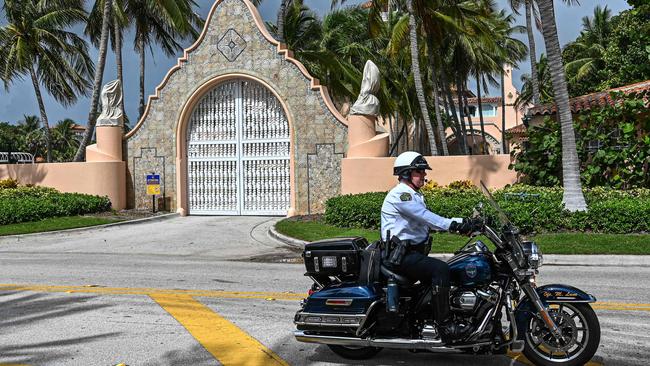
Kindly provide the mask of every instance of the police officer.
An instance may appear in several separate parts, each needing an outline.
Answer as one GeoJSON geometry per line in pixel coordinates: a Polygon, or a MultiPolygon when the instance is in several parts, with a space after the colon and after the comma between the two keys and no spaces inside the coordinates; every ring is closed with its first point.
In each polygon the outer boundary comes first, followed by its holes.
{"type": "Polygon", "coordinates": [[[390,191],[384,200],[381,211],[381,232],[384,240],[394,240],[404,241],[409,245],[401,264],[393,269],[413,281],[419,280],[422,284],[430,284],[433,288],[434,297],[433,302],[435,319],[438,324],[439,331],[444,341],[452,341],[468,335],[472,329],[462,324],[454,324],[449,318],[449,269],[447,263],[427,256],[430,243],[429,230],[448,231],[466,235],[478,228],[479,223],[470,219],[452,218],[446,218],[429,211],[426,207],[423,195],[418,191],[425,183],[426,171],[431,169],[424,157],[416,152],[408,151],[399,155],[395,161],[393,175],[398,176],[399,184],[390,191]]]}

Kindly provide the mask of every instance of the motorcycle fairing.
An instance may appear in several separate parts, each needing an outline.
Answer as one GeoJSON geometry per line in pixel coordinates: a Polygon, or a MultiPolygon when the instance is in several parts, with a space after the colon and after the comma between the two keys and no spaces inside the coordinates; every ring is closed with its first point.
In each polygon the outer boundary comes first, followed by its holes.
{"type": "Polygon", "coordinates": [[[310,313],[319,313],[323,314],[332,313],[364,314],[370,305],[379,298],[374,288],[367,286],[359,286],[354,283],[343,283],[336,284],[314,293],[307,298],[303,311],[310,313]],[[353,300],[349,306],[334,306],[326,304],[327,300],[333,300],[335,299],[346,299],[353,300]]]}
{"type": "MultiPolygon", "coordinates": [[[[572,286],[560,284],[550,284],[535,288],[540,298],[545,305],[557,303],[590,303],[598,301],[594,296],[572,286]]],[[[526,297],[520,302],[515,310],[515,317],[518,329],[519,339],[525,333],[527,325],[530,319],[537,311],[531,301],[526,297]]]]}

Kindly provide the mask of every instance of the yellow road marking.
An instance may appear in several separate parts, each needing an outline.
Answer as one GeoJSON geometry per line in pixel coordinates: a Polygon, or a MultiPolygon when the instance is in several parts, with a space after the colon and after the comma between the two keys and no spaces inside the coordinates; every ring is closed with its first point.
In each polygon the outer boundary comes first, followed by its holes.
{"type": "MultiPolygon", "coordinates": [[[[226,298],[231,299],[297,300],[305,298],[307,294],[287,292],[237,291],[201,290],[170,289],[152,288],[130,288],[108,287],[101,287],[97,285],[67,286],[16,284],[0,284],[0,292],[7,291],[61,292],[70,293],[90,293],[120,295],[148,295],[152,294],[185,295],[195,297],[226,298]]],[[[596,310],[637,311],[646,311],[650,312],[650,304],[646,303],[599,302],[589,304],[596,310]]]]}
{"type": "Polygon", "coordinates": [[[207,307],[188,295],[152,294],[151,298],[155,301],[189,331],[194,338],[223,365],[289,365],[268,348],[233,324],[217,314],[207,307]]]}
{"type": "Polygon", "coordinates": [[[0,291],[23,291],[46,292],[85,293],[110,294],[113,295],[143,295],[156,294],[179,295],[185,295],[195,297],[229,298],[232,299],[267,299],[272,298],[275,300],[299,300],[305,298],[306,294],[299,294],[288,292],[257,292],[235,291],[199,290],[168,289],[152,288],[123,288],[103,287],[69,286],[35,285],[5,284],[0,284],[0,291]]]}
{"type": "MultiPolygon", "coordinates": [[[[523,353],[517,353],[510,351],[508,351],[507,356],[516,361],[530,366],[535,366],[535,364],[533,363],[524,356],[523,353]]],[[[600,362],[590,361],[583,365],[588,366],[604,366],[600,362]]]]}

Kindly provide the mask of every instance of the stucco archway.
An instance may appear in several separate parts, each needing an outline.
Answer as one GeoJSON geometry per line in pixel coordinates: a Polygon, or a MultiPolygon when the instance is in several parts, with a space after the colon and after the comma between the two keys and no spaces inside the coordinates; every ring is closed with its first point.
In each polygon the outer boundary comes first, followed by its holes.
{"type": "Polygon", "coordinates": [[[289,164],[290,204],[288,215],[293,215],[295,211],[295,180],[294,173],[295,169],[294,164],[294,126],[292,114],[284,101],[280,97],[275,89],[265,81],[254,76],[242,73],[234,73],[215,77],[199,87],[195,91],[185,103],[182,109],[177,126],[176,137],[176,163],[177,171],[182,173],[177,175],[177,202],[178,212],[182,215],[186,215],[190,214],[189,210],[188,187],[188,177],[187,134],[191,116],[198,102],[209,92],[224,82],[236,79],[241,79],[250,80],[259,83],[272,93],[281,105],[289,125],[289,152],[290,160],[289,164]]]}

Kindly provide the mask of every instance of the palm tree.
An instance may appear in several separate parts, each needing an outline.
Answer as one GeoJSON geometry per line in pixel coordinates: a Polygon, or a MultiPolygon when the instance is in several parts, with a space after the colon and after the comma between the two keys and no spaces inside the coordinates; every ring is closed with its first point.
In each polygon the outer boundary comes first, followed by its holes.
{"type": "Polygon", "coordinates": [[[428,109],[426,102],[419,61],[419,52],[417,30],[417,25],[414,12],[413,4],[413,0],[406,0],[406,4],[409,17],[409,32],[411,59],[411,70],[414,80],[417,98],[421,111],[429,141],[431,154],[435,156],[438,155],[438,152],[434,134],[430,120],[428,109]]]}
{"type": "Polygon", "coordinates": [[[562,139],[562,162],[563,184],[564,189],[563,200],[566,209],[570,211],[586,211],[587,207],[580,182],[579,163],[576,147],[575,135],[569,101],[566,79],[562,62],[562,58],[555,20],[553,0],[538,0],[538,4],[542,22],[544,39],[547,51],[555,100],[557,107],[557,113],[560,122],[562,139]]]}
{"type": "MultiPolygon", "coordinates": [[[[128,20],[124,11],[124,0],[112,0],[112,4],[109,19],[109,36],[111,43],[111,47],[115,54],[116,62],[117,77],[120,82],[120,86],[123,96],[124,94],[123,63],[122,58],[122,52],[123,32],[128,26],[128,20]]],[[[95,47],[99,48],[102,34],[103,12],[105,4],[105,0],[96,0],[89,16],[84,32],[89,38],[91,42],[95,47]]],[[[124,99],[123,97],[121,107],[126,118],[126,112],[124,108],[124,99]]]]}
{"type": "Polygon", "coordinates": [[[56,156],[56,160],[61,162],[64,161],[69,161],[74,158],[74,155],[79,144],[79,141],[76,137],[72,129],[72,128],[76,123],[71,119],[67,118],[57,122],[57,124],[52,130],[54,150],[56,156]]]}
{"type": "Polygon", "coordinates": [[[18,150],[25,150],[35,156],[42,156],[44,152],[46,155],[45,129],[41,125],[39,117],[32,115],[23,115],[23,119],[18,122],[18,130],[22,137],[21,143],[17,146],[18,150]]]}
{"type": "Polygon", "coordinates": [[[93,65],[89,58],[85,41],[66,29],[87,19],[82,0],[56,0],[48,1],[26,0],[5,0],[2,8],[7,24],[0,28],[0,73],[6,89],[16,80],[28,75],[32,82],[39,108],[41,122],[44,126],[48,162],[52,161],[50,130],[46,111],[41,92],[41,85],[60,103],[66,106],[76,103],[78,95],[87,95],[89,84],[87,80],[93,71],[93,65]]]}
{"type": "Polygon", "coordinates": [[[199,28],[203,27],[204,20],[192,9],[196,6],[195,0],[179,0],[171,2],[166,0],[125,0],[125,12],[130,22],[135,26],[135,38],[134,49],[139,54],[140,64],[140,79],[139,118],[143,115],[145,102],[145,51],[153,43],[157,43],[166,55],[171,56],[183,49],[179,41],[191,39],[195,39],[199,34],[199,28]]]}
{"type": "Polygon", "coordinates": [[[572,76],[577,81],[583,80],[587,77],[594,74],[604,67],[605,63],[603,59],[611,30],[611,10],[606,7],[595,6],[593,19],[586,16],[582,18],[583,29],[580,36],[576,41],[571,43],[566,46],[567,51],[570,50],[578,54],[577,58],[568,62],[565,66],[567,74],[572,76]]]}
{"type": "Polygon", "coordinates": [[[91,106],[88,117],[87,127],[81,142],[73,160],[73,161],[78,162],[83,161],[85,154],[85,147],[89,144],[94,133],[96,122],[97,113],[100,90],[102,82],[105,65],[110,19],[112,0],[104,0],[103,14],[102,19],[102,28],[99,46],[99,51],[97,67],[95,71],[92,96],[91,99],[91,106]]]}
{"type": "Polygon", "coordinates": [[[532,77],[531,81],[532,93],[532,102],[534,106],[541,102],[540,95],[540,87],[537,82],[538,78],[536,74],[536,45],[534,37],[533,24],[534,22],[538,31],[541,27],[541,22],[539,18],[538,10],[535,6],[535,0],[509,0],[511,9],[517,14],[519,14],[518,9],[523,5],[525,9],[526,28],[528,40],[529,54],[529,59],[532,77]]]}
{"type": "MultiPolygon", "coordinates": [[[[553,93],[551,77],[548,67],[548,60],[545,54],[541,53],[540,60],[536,64],[537,85],[539,85],[540,98],[539,103],[543,104],[553,102],[553,93]]],[[[521,75],[522,87],[521,91],[514,103],[515,107],[519,109],[526,105],[531,104],[533,97],[532,86],[533,88],[533,81],[531,76],[527,74],[521,75]]]]}

